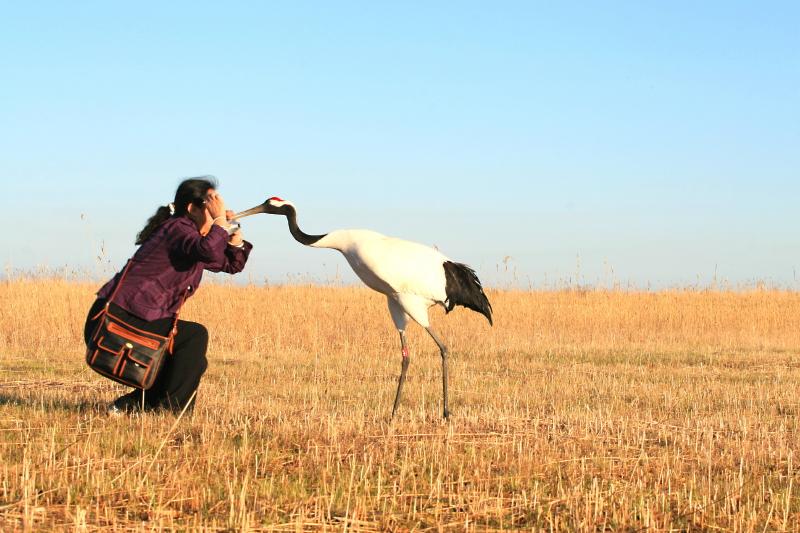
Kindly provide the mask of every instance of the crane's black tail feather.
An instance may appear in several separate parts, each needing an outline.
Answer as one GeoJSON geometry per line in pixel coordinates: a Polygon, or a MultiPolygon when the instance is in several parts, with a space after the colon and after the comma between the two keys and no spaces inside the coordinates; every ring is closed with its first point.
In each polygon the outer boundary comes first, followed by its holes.
{"type": "Polygon", "coordinates": [[[445,272],[446,284],[445,290],[447,295],[446,308],[448,314],[456,305],[460,305],[484,315],[492,326],[493,324],[491,305],[474,270],[464,264],[446,261],[442,264],[445,272]]]}

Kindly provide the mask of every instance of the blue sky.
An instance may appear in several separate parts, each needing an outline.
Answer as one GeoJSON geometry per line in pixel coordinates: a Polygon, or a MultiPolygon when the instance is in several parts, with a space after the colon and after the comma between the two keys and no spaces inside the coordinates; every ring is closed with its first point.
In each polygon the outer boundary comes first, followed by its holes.
{"type": "MultiPolygon", "coordinates": [[[[760,280],[797,288],[800,246],[795,229],[800,176],[800,4],[792,2],[629,2],[284,2],[74,2],[0,3],[0,166],[8,225],[0,242],[0,260],[7,269],[66,268],[103,274],[134,252],[133,237],[157,206],[168,203],[182,177],[214,174],[230,207],[239,211],[275,194],[297,204],[302,227],[312,233],[359,226],[437,246],[452,258],[473,265],[487,284],[553,284],[563,280],[657,287],[726,281],[738,285],[760,280]]],[[[256,245],[245,276],[256,283],[300,278],[353,280],[343,259],[333,251],[305,249],[291,239],[282,220],[267,216],[245,220],[245,236],[256,245]]]]}

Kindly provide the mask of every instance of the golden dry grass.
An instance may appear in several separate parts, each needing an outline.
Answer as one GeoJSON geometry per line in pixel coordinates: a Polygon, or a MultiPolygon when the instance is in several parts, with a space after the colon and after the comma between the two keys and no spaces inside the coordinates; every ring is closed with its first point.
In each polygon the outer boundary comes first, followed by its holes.
{"type": "Polygon", "coordinates": [[[119,419],[106,417],[103,406],[122,390],[83,365],[82,325],[96,285],[47,279],[17,279],[0,284],[0,529],[155,530],[462,530],[513,529],[598,531],[603,530],[800,530],[796,464],[800,330],[800,295],[789,292],[666,291],[654,293],[610,291],[490,292],[497,324],[493,329],[479,315],[460,309],[448,316],[433,309],[433,323],[451,348],[451,422],[441,422],[440,360],[434,344],[416,326],[411,332],[412,361],[398,418],[388,423],[400,363],[398,341],[381,296],[362,288],[205,286],[187,305],[183,317],[205,323],[211,331],[210,368],[201,385],[196,415],[175,424],[175,416],[153,415],[119,419]]]}

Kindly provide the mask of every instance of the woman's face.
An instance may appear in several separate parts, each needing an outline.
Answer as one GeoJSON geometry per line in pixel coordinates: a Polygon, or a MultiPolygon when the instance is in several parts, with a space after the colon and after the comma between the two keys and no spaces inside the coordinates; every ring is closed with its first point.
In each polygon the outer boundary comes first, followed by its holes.
{"type": "MultiPolygon", "coordinates": [[[[201,235],[205,236],[210,230],[213,223],[213,219],[205,206],[199,206],[191,202],[188,206],[187,215],[196,225],[201,235]]],[[[208,190],[206,196],[213,194],[215,191],[213,188],[208,190]]]]}

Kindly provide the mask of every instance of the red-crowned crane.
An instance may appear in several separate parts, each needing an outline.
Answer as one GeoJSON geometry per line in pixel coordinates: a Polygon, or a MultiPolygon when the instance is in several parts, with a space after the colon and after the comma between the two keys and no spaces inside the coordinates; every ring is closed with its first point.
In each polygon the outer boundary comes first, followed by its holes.
{"type": "Polygon", "coordinates": [[[410,318],[426,329],[439,348],[442,360],[443,398],[443,416],[448,419],[448,350],[430,326],[428,309],[435,304],[443,306],[448,314],[457,304],[466,307],[484,315],[492,325],[492,308],[474,271],[464,264],[453,262],[437,250],[421,244],[390,237],[368,230],[338,230],[322,235],[308,235],[298,227],[296,207],[290,202],[274,196],[260,205],[234,215],[234,220],[260,213],[287,216],[290,233],[300,243],[309,247],[334,249],[341,252],[359,278],[371,289],[386,295],[390,314],[400,336],[402,356],[401,371],[392,412],[392,418],[398,407],[410,359],[406,341],[405,330],[410,318]]]}

